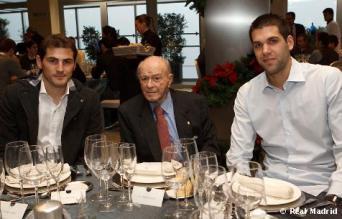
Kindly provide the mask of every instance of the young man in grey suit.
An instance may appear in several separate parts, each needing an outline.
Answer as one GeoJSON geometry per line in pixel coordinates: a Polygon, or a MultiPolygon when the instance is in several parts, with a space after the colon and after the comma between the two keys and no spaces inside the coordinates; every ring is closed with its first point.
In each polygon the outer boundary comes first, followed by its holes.
{"type": "Polygon", "coordinates": [[[75,163],[79,156],[82,155],[85,136],[96,133],[100,133],[103,129],[103,120],[102,111],[98,96],[95,92],[85,87],[79,81],[70,79],[75,68],[75,63],[77,52],[74,43],[62,35],[52,35],[43,41],[37,60],[37,65],[42,71],[41,76],[37,79],[20,80],[6,89],[0,104],[0,149],[4,149],[5,144],[11,141],[22,140],[28,141],[29,144],[50,145],[62,145],[64,161],[70,164],[75,163]]]}
{"type": "Polygon", "coordinates": [[[147,58],[139,64],[137,74],[141,87],[142,93],[132,98],[119,107],[119,118],[121,137],[122,141],[136,144],[137,156],[139,161],[160,161],[162,156],[162,141],[159,137],[158,131],[157,116],[154,110],[160,106],[163,111],[163,115],[167,122],[168,132],[167,137],[170,143],[175,143],[181,138],[187,138],[198,137],[196,139],[199,151],[203,150],[216,152],[220,160],[220,151],[217,145],[214,127],[209,118],[207,104],[204,98],[193,93],[177,91],[170,89],[173,78],[169,62],[165,59],[157,56],[152,56],[147,58]]]}

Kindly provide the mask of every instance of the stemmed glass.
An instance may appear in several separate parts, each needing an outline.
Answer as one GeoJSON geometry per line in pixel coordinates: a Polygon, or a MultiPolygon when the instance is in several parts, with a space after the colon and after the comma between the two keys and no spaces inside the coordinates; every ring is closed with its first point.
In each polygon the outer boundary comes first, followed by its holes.
{"type": "Polygon", "coordinates": [[[264,182],[262,169],[260,164],[256,162],[252,161],[243,161],[238,163],[231,169],[232,173],[231,183],[229,187],[229,193],[233,200],[233,202],[243,208],[245,213],[244,218],[250,218],[250,211],[258,207],[260,203],[265,196],[264,182]]]}
{"type": "Polygon", "coordinates": [[[102,134],[94,134],[86,137],[85,141],[84,156],[84,161],[86,165],[99,180],[99,192],[89,198],[93,201],[103,201],[104,199],[104,197],[102,193],[102,181],[101,179],[96,173],[93,169],[90,162],[93,146],[94,143],[100,141],[106,141],[106,135],[102,134]]]}
{"type": "Polygon", "coordinates": [[[57,146],[49,145],[47,147],[46,145],[44,149],[45,155],[45,163],[50,174],[55,181],[57,186],[57,190],[59,201],[61,201],[60,194],[59,186],[60,176],[63,170],[64,162],[63,154],[61,145],[55,145],[57,146]]]}
{"type": "Polygon", "coordinates": [[[161,170],[167,187],[172,189],[175,191],[176,201],[176,210],[172,212],[172,216],[176,218],[185,217],[187,213],[183,211],[179,208],[178,191],[181,187],[189,178],[189,165],[190,165],[188,152],[186,148],[185,148],[178,145],[174,146],[170,146],[163,149],[162,160],[161,170]]]}
{"type": "MultiPolygon", "coordinates": [[[[124,177],[125,173],[123,167],[123,161],[122,156],[120,156],[119,165],[119,167],[117,171],[120,176],[120,195],[118,199],[116,201],[119,203],[126,203],[128,202],[128,198],[124,189],[124,177]]],[[[133,146],[135,145],[131,143],[121,142],[119,143],[119,147],[124,146],[133,146]]]]}
{"type": "Polygon", "coordinates": [[[106,193],[106,202],[98,208],[102,212],[109,212],[113,210],[113,205],[110,201],[108,193],[108,181],[113,177],[117,170],[119,163],[119,149],[118,144],[108,141],[101,141],[93,143],[93,147],[91,161],[91,165],[105,183],[106,193]]]}
{"type": "Polygon", "coordinates": [[[37,150],[37,146],[33,146],[29,147],[21,147],[19,151],[19,172],[22,179],[27,182],[33,185],[34,185],[35,191],[35,203],[38,204],[39,202],[38,190],[38,186],[44,178],[44,173],[40,172],[40,168],[37,168],[38,165],[44,165],[44,160],[39,159],[39,153],[41,153],[41,151],[37,150]]]}
{"type": "Polygon", "coordinates": [[[23,186],[23,181],[20,176],[19,171],[19,165],[20,167],[18,156],[20,147],[29,147],[27,142],[25,141],[13,141],[15,142],[10,142],[6,144],[5,149],[4,158],[5,168],[8,175],[16,179],[19,179],[20,187],[21,200],[24,201],[23,186]]]}
{"type": "Polygon", "coordinates": [[[132,211],[134,206],[132,201],[131,192],[131,178],[133,175],[135,171],[135,167],[137,162],[136,149],[135,145],[133,144],[121,144],[119,148],[120,154],[120,159],[123,170],[126,178],[128,182],[128,202],[125,209],[127,211],[132,211]]]}
{"type": "MultiPolygon", "coordinates": [[[[0,198],[2,194],[4,189],[5,181],[5,172],[3,162],[4,161],[0,160],[0,198]]],[[[0,203],[0,219],[2,218],[1,205],[1,200],[0,203]]]]}
{"type": "MultiPolygon", "coordinates": [[[[4,165],[2,160],[0,160],[0,197],[2,194],[4,189],[5,181],[5,174],[4,165]]],[[[1,213],[1,207],[0,209],[0,215],[1,213]]]]}
{"type": "MultiPolygon", "coordinates": [[[[198,149],[197,144],[195,138],[180,138],[179,140],[179,144],[185,148],[187,149],[189,157],[194,155],[198,154],[198,149]]],[[[195,210],[196,208],[196,206],[190,202],[188,201],[187,196],[193,191],[188,191],[187,187],[185,186],[184,187],[184,201],[181,203],[180,204],[182,208],[182,209],[189,210],[195,210]]],[[[189,164],[189,177],[192,184],[194,183],[193,181],[193,177],[194,171],[191,164],[190,166],[189,164]]],[[[186,185],[188,183],[184,184],[186,185]]]]}

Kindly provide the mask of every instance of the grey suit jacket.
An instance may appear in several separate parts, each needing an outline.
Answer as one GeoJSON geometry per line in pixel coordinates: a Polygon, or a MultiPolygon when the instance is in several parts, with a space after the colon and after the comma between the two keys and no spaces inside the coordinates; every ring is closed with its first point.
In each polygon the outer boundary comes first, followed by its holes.
{"type": "MultiPolygon", "coordinates": [[[[11,141],[22,140],[28,141],[29,144],[37,144],[37,139],[39,122],[45,121],[39,121],[38,111],[40,83],[36,86],[31,85],[27,80],[18,80],[15,84],[11,85],[6,89],[3,97],[0,103],[0,149],[3,150],[6,143],[11,141]]],[[[64,161],[70,164],[75,163],[79,156],[83,156],[83,152],[84,140],[86,136],[96,133],[100,133],[103,129],[103,116],[101,107],[98,96],[95,92],[85,87],[79,81],[74,81],[76,88],[69,93],[67,106],[63,124],[62,136],[61,137],[64,161]]]]}
{"type": "MultiPolygon", "coordinates": [[[[118,111],[118,115],[120,126],[121,141],[128,142],[136,144],[137,155],[139,162],[148,162],[161,161],[162,153],[160,145],[155,121],[153,117],[153,113],[149,104],[144,97],[140,94],[121,105],[118,111]]],[[[174,107],[174,113],[178,134],[180,138],[192,137],[197,136],[197,144],[200,151],[205,150],[215,152],[221,160],[221,153],[216,141],[216,135],[214,127],[209,118],[207,104],[204,98],[196,94],[185,92],[171,90],[171,95],[174,107]]]]}

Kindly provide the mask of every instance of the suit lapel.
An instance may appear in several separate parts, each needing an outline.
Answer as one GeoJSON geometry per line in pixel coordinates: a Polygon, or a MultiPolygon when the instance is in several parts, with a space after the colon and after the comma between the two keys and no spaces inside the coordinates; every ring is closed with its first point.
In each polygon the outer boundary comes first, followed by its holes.
{"type": "Polygon", "coordinates": [[[29,141],[31,142],[35,142],[37,141],[38,131],[39,117],[38,119],[39,101],[39,85],[35,86],[37,87],[33,87],[33,89],[29,89],[25,88],[23,90],[19,91],[20,93],[19,97],[24,110],[25,110],[27,120],[27,124],[29,129],[29,141]]]}
{"type": "Polygon", "coordinates": [[[142,131],[142,136],[144,137],[147,144],[155,160],[161,160],[162,155],[162,151],[161,151],[159,139],[155,121],[151,112],[149,104],[145,101],[143,103],[142,110],[140,116],[140,128],[142,131]],[[150,137],[145,137],[145,136],[149,136],[150,137]]]}
{"type": "Polygon", "coordinates": [[[63,131],[65,128],[74,117],[79,112],[83,105],[85,100],[80,96],[79,92],[78,92],[74,90],[70,90],[70,93],[68,97],[68,101],[65,115],[63,123],[63,131]]]}
{"type": "Polygon", "coordinates": [[[189,119],[190,118],[189,113],[189,108],[186,106],[186,102],[185,104],[179,99],[176,91],[171,91],[171,93],[173,104],[175,120],[178,134],[179,138],[192,137],[192,133],[191,122],[189,119]]]}

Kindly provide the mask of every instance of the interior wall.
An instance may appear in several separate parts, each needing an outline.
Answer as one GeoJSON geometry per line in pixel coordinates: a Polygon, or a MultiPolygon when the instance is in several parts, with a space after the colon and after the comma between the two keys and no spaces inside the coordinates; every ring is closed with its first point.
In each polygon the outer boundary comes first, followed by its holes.
{"type": "Polygon", "coordinates": [[[221,64],[227,61],[231,62],[238,59],[251,51],[251,46],[248,34],[249,27],[252,21],[259,15],[270,12],[270,2],[263,0],[238,0],[240,1],[232,0],[212,0],[207,2],[207,6],[205,12],[206,49],[205,47],[206,63],[206,72],[212,72],[213,67],[217,64],[221,64]]]}

